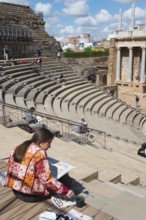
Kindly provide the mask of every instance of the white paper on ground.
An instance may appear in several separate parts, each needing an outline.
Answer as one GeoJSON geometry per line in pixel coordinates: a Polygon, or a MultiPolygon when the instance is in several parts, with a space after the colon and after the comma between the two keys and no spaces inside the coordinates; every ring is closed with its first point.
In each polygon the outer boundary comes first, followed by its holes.
{"type": "Polygon", "coordinates": [[[65,208],[69,206],[75,205],[77,203],[75,202],[65,200],[52,196],[51,199],[52,203],[59,209],[61,209],[65,208]]]}
{"type": "Polygon", "coordinates": [[[48,211],[46,211],[42,213],[39,215],[39,220],[47,220],[45,219],[50,220],[55,220],[56,218],[56,213],[48,211]]]}
{"type": "Polygon", "coordinates": [[[67,217],[68,216],[71,218],[73,218],[73,220],[82,220],[80,219],[85,220],[92,220],[94,219],[82,213],[75,210],[76,209],[72,209],[67,213],[67,217]]]}

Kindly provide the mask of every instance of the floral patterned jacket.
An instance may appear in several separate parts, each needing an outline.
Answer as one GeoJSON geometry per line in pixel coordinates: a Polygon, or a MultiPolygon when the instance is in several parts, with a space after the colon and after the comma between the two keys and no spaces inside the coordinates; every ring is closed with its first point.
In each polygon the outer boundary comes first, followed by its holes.
{"type": "Polygon", "coordinates": [[[49,195],[50,191],[52,191],[58,194],[66,195],[69,190],[68,188],[51,176],[51,174],[49,166],[48,157],[46,151],[45,151],[34,144],[31,144],[28,148],[28,149],[21,163],[18,163],[14,161],[13,157],[14,149],[9,159],[8,164],[8,170],[5,182],[5,185],[17,191],[27,194],[45,196],[49,195]]]}

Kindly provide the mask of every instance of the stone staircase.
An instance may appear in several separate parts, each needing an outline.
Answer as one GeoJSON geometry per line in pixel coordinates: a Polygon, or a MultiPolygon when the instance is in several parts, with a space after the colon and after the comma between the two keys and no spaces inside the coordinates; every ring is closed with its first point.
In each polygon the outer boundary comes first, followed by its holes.
{"type": "MultiPolygon", "coordinates": [[[[111,216],[115,219],[120,220],[128,220],[130,219],[135,220],[139,219],[144,220],[146,217],[145,211],[146,205],[146,176],[145,172],[146,166],[144,159],[137,156],[134,151],[135,147],[131,143],[126,144],[120,140],[108,139],[107,146],[108,150],[113,145],[113,149],[109,151],[101,148],[95,149],[88,145],[79,145],[71,141],[67,142],[62,139],[55,138],[49,151],[49,156],[73,165],[75,168],[70,171],[70,175],[81,182],[85,190],[80,194],[87,198],[85,200],[87,204],[99,209],[101,212],[97,219],[102,220],[112,219],[111,216]],[[117,143],[119,143],[119,147],[123,146],[122,151],[118,152],[117,143]],[[131,150],[131,158],[128,151],[131,150]]],[[[6,128],[0,125],[0,131],[1,145],[5,147],[0,153],[0,158],[8,157],[13,147],[27,139],[30,139],[31,135],[18,128],[6,128]]]]}
{"type": "Polygon", "coordinates": [[[120,220],[128,220],[130,219],[135,220],[139,219],[143,220],[146,218],[145,213],[145,209],[146,205],[145,204],[146,198],[144,194],[142,194],[139,190],[137,193],[137,186],[127,185],[120,186],[116,184],[113,184],[101,182],[97,180],[94,180],[89,183],[85,183],[84,181],[83,185],[87,188],[90,193],[88,197],[86,199],[87,203],[95,207],[99,208],[103,211],[120,220]]]}

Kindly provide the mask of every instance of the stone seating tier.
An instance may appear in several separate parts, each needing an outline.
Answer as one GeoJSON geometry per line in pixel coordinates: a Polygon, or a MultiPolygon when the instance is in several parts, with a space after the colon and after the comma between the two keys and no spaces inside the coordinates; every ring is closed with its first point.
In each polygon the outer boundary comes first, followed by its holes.
{"type": "MultiPolygon", "coordinates": [[[[53,108],[53,102],[60,105],[58,111],[62,112],[62,104],[64,103],[63,99],[67,100],[67,97],[69,97],[68,104],[64,107],[70,111],[66,114],[68,119],[70,113],[72,113],[71,120],[73,117],[79,117],[78,112],[81,117],[85,117],[87,110],[93,116],[95,114],[99,116],[103,116],[107,119],[110,118],[122,124],[126,124],[130,127],[137,129],[143,129],[141,122],[144,116],[142,116],[138,113],[134,113],[134,109],[132,109],[128,106],[118,100],[115,102],[110,102],[114,99],[102,90],[96,92],[93,95],[83,91],[87,94],[82,95],[75,91],[76,83],[84,83],[85,85],[89,85],[86,80],[78,76],[71,71],[64,71],[62,67],[64,63],[58,62],[62,64],[61,65],[61,70],[65,76],[66,80],[66,84],[65,89],[59,85],[56,84],[52,81],[44,83],[44,77],[50,77],[50,73],[49,71],[44,74],[40,67],[37,72],[38,76],[34,78],[33,74],[28,74],[29,79],[27,79],[27,76],[19,76],[22,81],[14,84],[14,85],[10,83],[11,86],[8,90],[5,100],[10,101],[11,104],[17,102],[17,106],[21,106],[24,102],[23,106],[29,106],[32,104],[35,106],[39,105],[39,109],[41,109],[41,106],[46,108],[46,113],[49,113],[49,103],[53,108]],[[50,97],[47,105],[47,96],[53,96],[50,103],[50,97]],[[10,94],[12,91],[16,96],[10,94]],[[61,97],[60,101],[55,101],[61,97]],[[104,115],[104,110],[106,111],[104,115]],[[10,100],[10,96],[12,100],[10,100]]],[[[48,58],[44,58],[44,65],[42,69],[47,69],[47,65],[53,63],[57,63],[56,59],[51,58],[50,61],[48,58]]],[[[58,66],[56,70],[53,66],[53,74],[55,79],[60,73],[60,70],[58,66]]],[[[23,74],[22,69],[20,73],[19,72],[15,73],[11,72],[11,75],[19,74],[23,74]]],[[[90,84],[91,88],[95,89],[94,85],[90,84]]],[[[51,113],[55,114],[52,109],[51,113]]],[[[2,91],[3,97],[4,99],[4,94],[2,91]]],[[[66,116],[62,114],[63,118],[66,116]]],[[[105,122],[108,123],[108,120],[105,122]]],[[[26,70],[25,69],[24,74],[26,70]]]]}

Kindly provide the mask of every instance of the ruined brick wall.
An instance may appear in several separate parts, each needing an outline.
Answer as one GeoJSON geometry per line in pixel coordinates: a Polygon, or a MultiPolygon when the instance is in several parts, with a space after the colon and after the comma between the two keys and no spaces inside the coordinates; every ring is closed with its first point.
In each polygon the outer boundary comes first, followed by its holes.
{"type": "MultiPolygon", "coordinates": [[[[56,54],[58,49],[59,47],[60,49],[60,45],[54,38],[54,37],[48,35],[48,34],[45,30],[45,22],[37,15],[35,13],[29,6],[26,6],[14,4],[4,3],[0,2],[0,26],[4,26],[7,27],[16,25],[20,25],[23,29],[23,27],[27,27],[32,34],[33,38],[33,42],[29,43],[28,50],[30,46],[30,50],[35,50],[40,45],[48,55],[56,54]]],[[[11,50],[13,43],[4,39],[0,39],[0,54],[2,54],[3,48],[2,48],[5,44],[9,46],[11,50]]],[[[26,47],[28,45],[26,45],[22,42],[17,42],[18,44],[22,44],[26,47]]]]}

